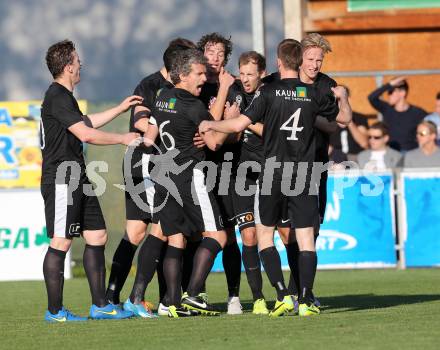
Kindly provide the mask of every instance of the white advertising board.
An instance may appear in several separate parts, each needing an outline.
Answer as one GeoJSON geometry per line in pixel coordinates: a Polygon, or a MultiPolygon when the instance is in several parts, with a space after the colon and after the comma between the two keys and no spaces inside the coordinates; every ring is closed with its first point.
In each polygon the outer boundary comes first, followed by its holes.
{"type": "MultiPolygon", "coordinates": [[[[33,189],[17,189],[15,190],[0,190],[0,281],[25,280],[43,280],[43,260],[48,247],[49,241],[46,234],[46,231],[43,200],[39,190],[33,189]]],[[[70,253],[66,256],[65,271],[65,278],[71,278],[70,253]]]]}

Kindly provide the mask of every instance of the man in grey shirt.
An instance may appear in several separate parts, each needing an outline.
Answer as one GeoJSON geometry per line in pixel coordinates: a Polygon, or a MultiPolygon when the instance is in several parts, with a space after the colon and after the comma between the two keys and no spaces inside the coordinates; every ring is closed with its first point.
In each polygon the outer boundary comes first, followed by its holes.
{"type": "Polygon", "coordinates": [[[368,135],[369,149],[363,151],[358,154],[358,161],[360,168],[368,170],[383,170],[400,166],[402,156],[401,153],[388,147],[387,144],[389,141],[389,134],[387,126],[382,122],[377,122],[368,128],[368,135]]]}
{"type": "Polygon", "coordinates": [[[404,167],[413,167],[411,168],[420,167],[418,168],[427,167],[440,167],[440,153],[439,148],[436,144],[437,132],[437,127],[433,122],[425,120],[418,124],[416,136],[419,147],[417,149],[410,151],[405,154],[404,161],[404,167]]]}

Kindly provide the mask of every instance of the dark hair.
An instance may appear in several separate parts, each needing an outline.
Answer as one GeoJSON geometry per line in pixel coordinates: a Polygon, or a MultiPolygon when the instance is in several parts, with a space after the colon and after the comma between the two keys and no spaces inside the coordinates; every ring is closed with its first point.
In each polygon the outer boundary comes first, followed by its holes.
{"type": "Polygon", "coordinates": [[[73,42],[67,39],[56,43],[49,47],[46,54],[46,63],[48,68],[54,79],[58,78],[63,72],[64,68],[68,65],[73,63],[74,58],[73,53],[75,50],[75,46],[73,42]]]}
{"type": "Polygon", "coordinates": [[[201,37],[197,44],[198,49],[204,52],[206,47],[208,43],[215,44],[220,43],[224,45],[225,49],[225,56],[224,65],[226,65],[228,61],[232,51],[232,46],[231,37],[228,39],[221,35],[221,34],[215,32],[213,33],[207,34],[201,37]]]}
{"type": "Polygon", "coordinates": [[[376,122],[370,126],[370,129],[374,129],[379,130],[381,131],[383,136],[385,136],[389,135],[389,133],[387,125],[384,123],[379,121],[377,122],[376,122]]]}
{"type": "Polygon", "coordinates": [[[440,92],[438,92],[436,96],[436,99],[439,100],[440,98],[440,92]]]}
{"type": "Polygon", "coordinates": [[[190,49],[195,49],[196,45],[191,41],[187,39],[179,37],[169,42],[168,46],[163,55],[163,62],[165,67],[167,71],[171,70],[173,58],[176,52],[183,50],[190,49]]]}
{"type": "Polygon", "coordinates": [[[392,86],[390,90],[388,92],[390,95],[395,89],[403,90],[407,93],[405,94],[408,95],[409,87],[409,86],[406,80],[404,80],[400,82],[399,85],[395,86],[392,86]]]}
{"type": "Polygon", "coordinates": [[[297,71],[302,63],[302,48],[301,44],[297,40],[291,39],[285,39],[279,43],[277,50],[277,55],[286,69],[297,71]]]}
{"type": "Polygon", "coordinates": [[[200,50],[196,49],[187,49],[176,52],[173,61],[171,69],[169,73],[170,73],[171,80],[173,84],[177,84],[181,81],[180,78],[180,74],[186,76],[190,74],[192,68],[192,64],[201,64],[206,65],[207,61],[203,54],[200,50]]]}
{"type": "Polygon", "coordinates": [[[257,65],[258,72],[263,72],[266,68],[266,61],[264,56],[255,51],[249,51],[242,53],[239,58],[239,67],[240,67],[249,63],[253,63],[257,65]]]}

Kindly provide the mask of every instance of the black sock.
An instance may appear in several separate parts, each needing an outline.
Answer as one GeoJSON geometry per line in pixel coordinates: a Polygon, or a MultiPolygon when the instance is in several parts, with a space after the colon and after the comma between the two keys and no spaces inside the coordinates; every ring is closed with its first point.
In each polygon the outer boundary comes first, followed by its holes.
{"type": "Polygon", "coordinates": [[[83,258],[83,262],[84,268],[89,284],[91,294],[92,298],[92,303],[98,307],[104,307],[107,303],[105,299],[105,257],[104,253],[105,245],[95,246],[86,244],[84,251],[83,258]]]}
{"type": "Polygon", "coordinates": [[[187,291],[190,296],[195,296],[200,293],[208,275],[213,265],[215,259],[217,255],[222,249],[220,245],[216,240],[212,238],[207,237],[202,240],[200,245],[195,254],[194,259],[193,269],[187,291]]]}
{"type": "Polygon", "coordinates": [[[222,260],[227,281],[229,297],[238,297],[239,295],[240,284],[241,274],[241,254],[236,240],[231,244],[225,246],[223,250],[222,260]]]}
{"type": "Polygon", "coordinates": [[[130,297],[131,302],[138,303],[144,301],[145,291],[149,283],[153,277],[160,257],[162,247],[164,243],[162,240],[150,234],[147,237],[141,247],[139,252],[137,270],[134,285],[130,297]]]}
{"type": "Polygon", "coordinates": [[[57,314],[61,309],[63,305],[63,296],[64,274],[64,267],[66,252],[49,247],[45,256],[43,264],[43,272],[47,291],[48,303],[48,308],[49,312],[53,314],[57,314]]]}
{"type": "Polygon", "coordinates": [[[299,303],[308,303],[313,302],[313,293],[312,291],[316,272],[317,264],[317,256],[316,252],[310,251],[300,251],[299,256],[299,260],[300,286],[299,303]]]}
{"type": "Polygon", "coordinates": [[[179,248],[172,246],[168,246],[166,252],[164,259],[163,266],[163,270],[167,288],[167,299],[168,305],[172,305],[179,306],[181,298],[181,282],[182,262],[182,258],[184,249],[179,248]]]}
{"type": "Polygon", "coordinates": [[[257,245],[249,246],[243,245],[242,258],[243,256],[243,264],[245,268],[247,279],[252,292],[254,301],[258,299],[264,298],[262,291],[262,279],[260,259],[259,258],[257,245]]]}
{"type": "Polygon", "coordinates": [[[297,242],[289,243],[289,244],[285,245],[288,261],[290,269],[290,277],[289,281],[288,290],[289,295],[299,295],[299,265],[298,261],[299,257],[299,247],[297,242]]]}
{"type": "Polygon", "coordinates": [[[281,262],[280,257],[278,252],[274,246],[263,249],[260,253],[260,257],[270,282],[276,288],[277,294],[277,299],[282,302],[284,296],[288,295],[287,288],[285,287],[284,280],[281,267],[281,262]]]}
{"type": "Polygon", "coordinates": [[[132,262],[137,248],[137,246],[129,242],[128,239],[122,238],[116,250],[114,255],[107,289],[106,294],[106,300],[111,303],[115,304],[115,305],[120,303],[120,293],[122,289],[132,266],[132,262]]]}
{"type": "Polygon", "coordinates": [[[183,292],[187,291],[192,272],[193,266],[194,257],[196,252],[202,241],[198,241],[194,242],[188,241],[183,255],[182,279],[182,288],[183,292]]]}
{"type": "Polygon", "coordinates": [[[159,261],[156,268],[158,284],[159,288],[159,302],[160,302],[165,305],[168,305],[168,302],[164,299],[166,299],[167,286],[164,275],[163,268],[163,263],[167,249],[167,245],[164,244],[161,250],[159,261]]]}

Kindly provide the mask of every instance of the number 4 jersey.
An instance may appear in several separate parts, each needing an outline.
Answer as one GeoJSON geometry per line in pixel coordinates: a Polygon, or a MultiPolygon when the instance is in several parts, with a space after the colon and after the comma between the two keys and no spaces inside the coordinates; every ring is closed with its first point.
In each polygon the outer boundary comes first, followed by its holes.
{"type": "Polygon", "coordinates": [[[299,79],[289,78],[264,85],[256,93],[251,103],[243,113],[251,119],[253,123],[264,120],[263,140],[264,146],[264,159],[275,157],[277,162],[313,162],[315,158],[315,143],[314,136],[315,130],[314,126],[317,115],[323,116],[329,120],[334,121],[339,111],[334,96],[321,94],[315,87],[302,83],[299,79]]]}

